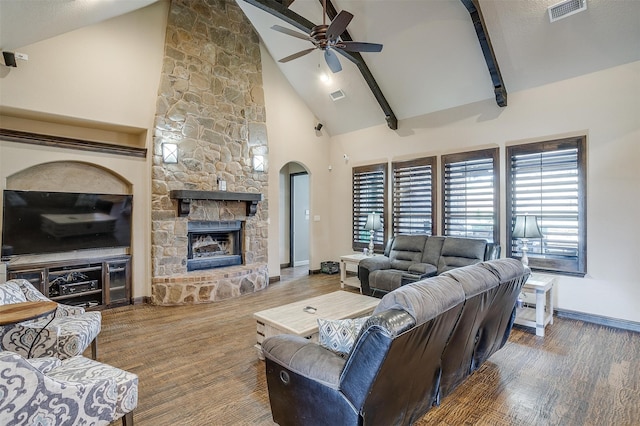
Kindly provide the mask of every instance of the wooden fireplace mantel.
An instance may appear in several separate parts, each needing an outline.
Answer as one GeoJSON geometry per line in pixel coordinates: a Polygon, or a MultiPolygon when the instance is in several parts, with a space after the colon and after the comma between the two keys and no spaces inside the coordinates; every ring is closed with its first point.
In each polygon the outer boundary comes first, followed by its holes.
{"type": "Polygon", "coordinates": [[[256,214],[258,201],[262,201],[262,193],[247,193],[223,191],[184,190],[172,190],[170,193],[170,198],[178,200],[178,212],[179,216],[187,216],[190,212],[191,200],[231,201],[246,202],[246,211],[247,216],[253,216],[256,214]]]}

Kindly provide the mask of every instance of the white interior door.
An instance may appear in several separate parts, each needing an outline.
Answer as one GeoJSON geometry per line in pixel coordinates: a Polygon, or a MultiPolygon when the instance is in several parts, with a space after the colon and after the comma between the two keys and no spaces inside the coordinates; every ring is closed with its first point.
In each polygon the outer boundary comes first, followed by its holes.
{"type": "Polygon", "coordinates": [[[309,219],[310,215],[309,202],[309,176],[307,173],[291,174],[291,177],[291,241],[292,262],[293,266],[309,265],[309,230],[310,226],[309,219]]]}

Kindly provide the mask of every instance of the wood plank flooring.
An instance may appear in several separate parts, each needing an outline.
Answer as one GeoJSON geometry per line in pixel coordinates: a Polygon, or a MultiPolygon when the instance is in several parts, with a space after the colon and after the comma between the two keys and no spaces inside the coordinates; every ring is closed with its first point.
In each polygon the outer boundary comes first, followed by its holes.
{"type": "MultiPolygon", "coordinates": [[[[333,291],[339,288],[339,275],[303,275],[290,281],[274,283],[264,291],[213,304],[172,307],[137,305],[103,311],[98,360],[135,373],[139,376],[139,403],[133,417],[137,426],[272,425],[263,362],[258,360],[255,349],[255,324],[253,312],[333,291]]],[[[515,328],[508,343],[441,404],[428,412],[417,425],[639,425],[640,418],[640,334],[569,320],[555,318],[555,324],[548,326],[544,339],[526,328],[515,328]]]]}

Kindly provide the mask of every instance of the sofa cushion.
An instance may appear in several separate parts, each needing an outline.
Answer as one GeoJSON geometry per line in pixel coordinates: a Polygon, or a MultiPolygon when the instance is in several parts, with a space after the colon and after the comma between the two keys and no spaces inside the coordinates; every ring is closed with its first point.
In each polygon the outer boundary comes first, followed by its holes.
{"type": "Polygon", "coordinates": [[[497,275],[499,282],[505,282],[517,277],[521,276],[527,272],[525,266],[518,260],[511,258],[506,258],[506,259],[486,261],[480,265],[497,275]]]}
{"type": "Polygon", "coordinates": [[[318,329],[319,327],[318,343],[322,346],[342,356],[348,355],[363,325],[369,317],[369,316],[359,318],[334,320],[318,318],[318,329]]]}
{"type": "Polygon", "coordinates": [[[426,235],[399,235],[395,237],[389,256],[391,269],[392,268],[406,271],[411,264],[421,262],[422,254],[427,237],[426,235]]]}
{"type": "Polygon", "coordinates": [[[452,269],[443,273],[442,276],[448,276],[458,281],[464,290],[466,299],[468,299],[499,285],[499,281],[497,276],[489,269],[470,266],[458,268],[452,269]]]}
{"type": "Polygon", "coordinates": [[[482,262],[484,258],[486,244],[486,240],[479,240],[464,238],[447,237],[443,244],[441,254],[438,265],[438,275],[449,270],[482,262]]]}
{"type": "Polygon", "coordinates": [[[412,265],[408,268],[408,272],[412,274],[419,275],[424,278],[434,276],[437,274],[437,268],[435,265],[426,263],[417,263],[412,265]]]}
{"type": "Polygon", "coordinates": [[[424,280],[403,286],[387,294],[383,297],[373,313],[375,315],[389,309],[403,310],[413,317],[417,325],[421,324],[433,318],[440,313],[444,312],[460,303],[464,302],[465,297],[462,287],[457,281],[450,277],[446,276],[437,276],[424,280]]]}
{"type": "Polygon", "coordinates": [[[430,264],[434,265],[438,265],[439,260],[441,253],[443,244],[446,238],[441,236],[429,236],[425,244],[424,250],[421,262],[430,264]]]}

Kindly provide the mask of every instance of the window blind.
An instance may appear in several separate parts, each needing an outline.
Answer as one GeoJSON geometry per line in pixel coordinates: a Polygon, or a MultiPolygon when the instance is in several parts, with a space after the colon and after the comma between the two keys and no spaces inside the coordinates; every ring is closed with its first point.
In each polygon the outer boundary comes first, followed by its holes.
{"type": "Polygon", "coordinates": [[[498,228],[498,165],[496,160],[498,149],[494,149],[447,155],[442,157],[443,165],[443,235],[471,238],[481,238],[490,242],[499,241],[498,228]]]}
{"type": "Polygon", "coordinates": [[[369,213],[380,213],[383,230],[374,232],[374,245],[376,251],[383,251],[386,238],[386,180],[387,163],[377,164],[352,168],[353,202],[352,244],[355,251],[360,251],[369,245],[370,236],[370,232],[364,229],[367,219],[369,213]]]}
{"type": "Polygon", "coordinates": [[[406,234],[422,234],[433,235],[435,231],[435,195],[433,191],[435,184],[434,172],[436,164],[436,157],[426,157],[409,161],[397,162],[392,163],[393,185],[392,211],[393,217],[393,235],[406,234]]]}
{"type": "Polygon", "coordinates": [[[586,273],[586,234],[585,195],[584,180],[586,163],[584,159],[584,137],[508,147],[507,160],[509,165],[508,200],[509,245],[508,250],[509,255],[521,256],[521,246],[518,240],[510,238],[516,215],[528,214],[537,216],[539,226],[544,238],[530,240],[528,255],[531,267],[556,271],[581,274],[586,273]]]}

